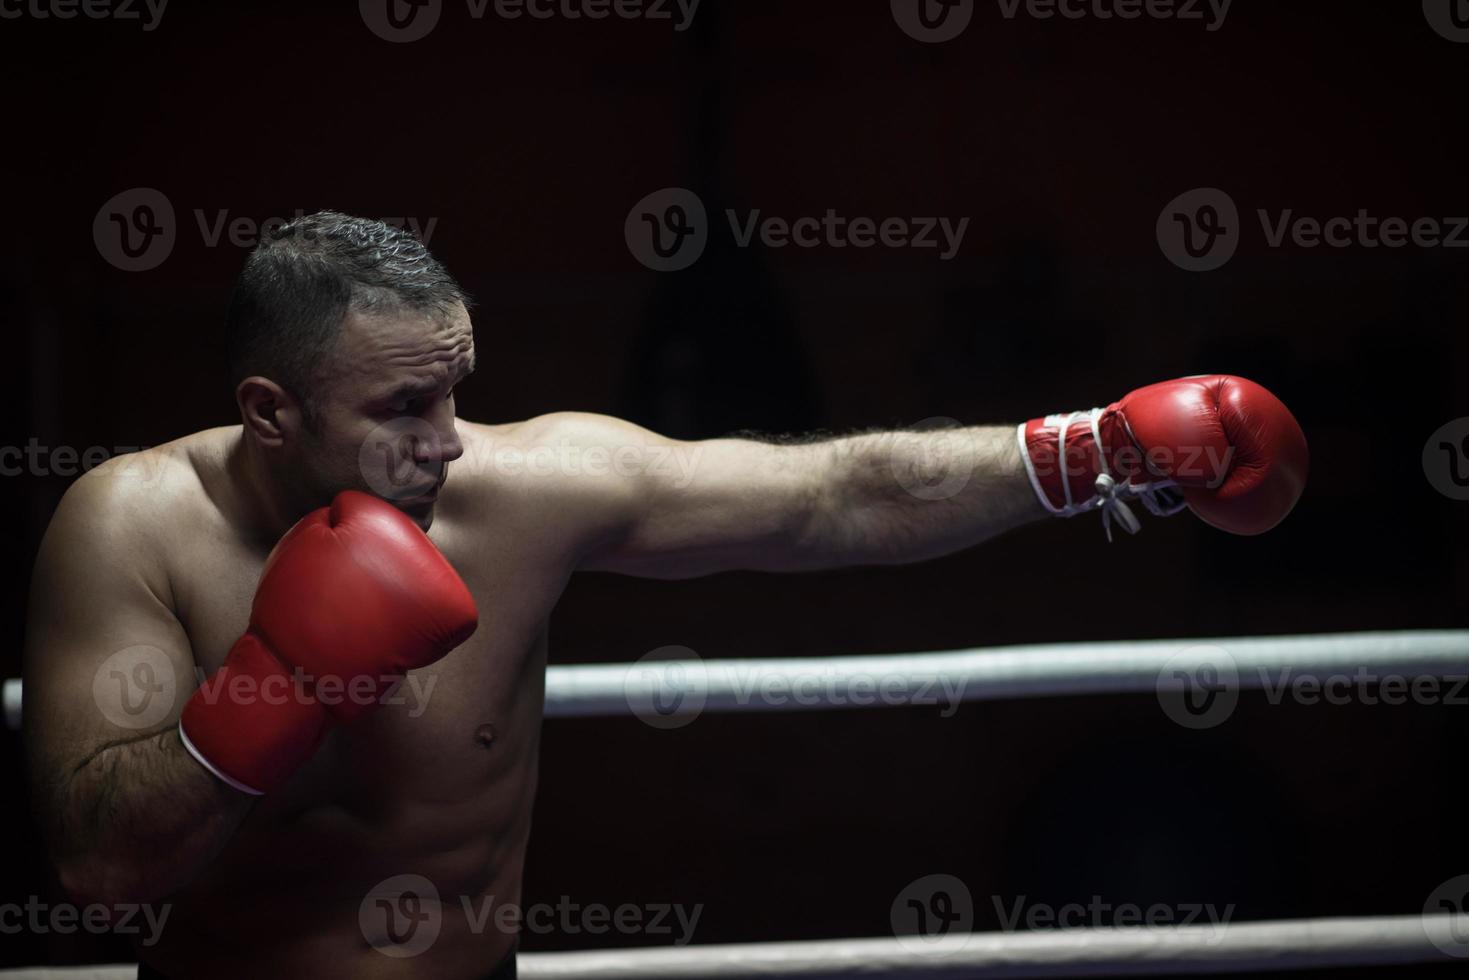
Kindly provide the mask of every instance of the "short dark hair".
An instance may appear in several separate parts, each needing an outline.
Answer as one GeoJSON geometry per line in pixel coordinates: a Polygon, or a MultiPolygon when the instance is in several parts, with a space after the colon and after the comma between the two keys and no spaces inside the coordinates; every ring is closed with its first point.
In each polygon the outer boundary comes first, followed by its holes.
{"type": "Polygon", "coordinates": [[[460,286],[417,237],[383,222],[325,211],[298,218],[266,234],[248,257],[234,289],[227,317],[225,355],[233,384],[255,374],[273,379],[301,401],[309,424],[314,422],[313,383],[317,369],[350,312],[412,310],[442,317],[468,298],[460,286]]]}

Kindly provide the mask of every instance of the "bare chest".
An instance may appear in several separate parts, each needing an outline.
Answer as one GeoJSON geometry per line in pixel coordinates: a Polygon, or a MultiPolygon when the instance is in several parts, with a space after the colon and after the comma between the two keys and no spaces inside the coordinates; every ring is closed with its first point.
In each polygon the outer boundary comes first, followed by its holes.
{"type": "MultiPolygon", "coordinates": [[[[411,673],[380,707],[346,728],[335,730],[275,805],[301,807],[350,797],[378,795],[371,786],[392,785],[384,800],[468,800],[511,774],[533,769],[543,701],[547,619],[565,583],[565,577],[538,564],[533,553],[518,554],[515,540],[494,538],[493,531],[475,541],[462,531],[434,535],[439,545],[471,590],[481,614],[477,633],[441,661],[411,673]]],[[[221,532],[179,555],[170,573],[178,616],[187,634],[199,672],[206,676],[216,670],[248,625],[253,595],[267,555],[221,532]]]]}

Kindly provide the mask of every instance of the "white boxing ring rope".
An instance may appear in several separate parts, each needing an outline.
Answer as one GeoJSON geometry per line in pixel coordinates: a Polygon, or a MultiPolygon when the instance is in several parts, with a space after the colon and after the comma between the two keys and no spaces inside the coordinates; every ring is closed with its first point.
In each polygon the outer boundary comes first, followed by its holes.
{"type": "MultiPolygon", "coordinates": [[[[1234,667],[1233,690],[1259,689],[1280,681],[1280,671],[1288,671],[1290,681],[1348,676],[1423,678],[1444,678],[1469,673],[1469,631],[1392,631],[1296,636],[1152,640],[1014,646],[925,653],[831,657],[706,660],[646,659],[633,663],[549,666],[546,674],[545,717],[591,717],[635,714],[628,687],[635,678],[638,692],[662,686],[698,689],[703,712],[778,711],[881,705],[874,692],[882,683],[905,691],[958,692],[960,700],[974,701],[1156,691],[1164,670],[1182,651],[1218,648],[1234,667]],[[787,688],[808,681],[820,682],[821,698],[767,698],[755,693],[773,686],[787,688]]],[[[3,702],[8,728],[19,728],[23,688],[18,678],[4,681],[3,702]]]]}
{"type": "Polygon", "coordinates": [[[798,977],[804,980],[834,980],[838,978],[954,980],[976,977],[1055,977],[1218,973],[1424,963],[1450,960],[1433,941],[1452,945],[1449,915],[1283,921],[1202,926],[1056,929],[1044,932],[954,935],[914,949],[895,938],[698,946],[521,955],[521,970],[526,977],[551,980],[697,980],[740,977],[798,977]]]}
{"type": "MultiPolygon", "coordinates": [[[[546,716],[581,717],[636,714],[642,692],[670,687],[697,694],[696,709],[707,712],[812,709],[907,703],[873,696],[880,690],[939,689],[965,701],[1158,691],[1164,674],[1183,651],[1212,650],[1204,659],[1228,665],[1226,689],[1251,690],[1308,678],[1320,682],[1345,676],[1368,684],[1386,678],[1457,678],[1469,673],[1469,631],[1402,631],[1309,636],[1162,640],[1040,645],[877,656],[716,660],[644,660],[630,664],[554,666],[547,670],[546,716]],[[814,681],[822,693],[817,697],[767,696],[814,681]]],[[[1469,965],[1469,915],[1426,914],[1406,916],[1296,920],[1193,926],[1064,929],[955,935],[932,941],[910,937],[521,954],[520,972],[533,980],[741,980],[779,976],[821,980],[847,977],[942,980],[976,977],[1018,978],[1216,973],[1457,962],[1469,965]]],[[[0,972],[5,977],[117,980],[132,976],[133,967],[89,967],[0,972]]],[[[19,727],[21,682],[6,680],[3,703],[9,728],[19,727]]],[[[1198,663],[1198,654],[1187,654],[1183,663],[1198,663]]]]}
{"type": "MultiPolygon", "coordinates": [[[[1452,960],[1434,944],[1452,945],[1450,916],[1404,916],[1241,923],[1213,926],[1099,929],[1062,929],[1041,933],[986,933],[946,937],[915,951],[894,938],[670,947],[557,953],[521,953],[517,972],[528,980],[720,980],[789,977],[805,980],[836,980],[858,977],[864,980],[967,980],[971,978],[1062,978],[1066,977],[1188,975],[1361,966],[1403,966],[1452,960]]],[[[108,966],[0,971],[7,980],[130,980],[137,974],[134,966],[108,966]]]]}
{"type": "Polygon", "coordinates": [[[652,678],[638,677],[639,690],[652,683],[703,689],[703,711],[820,709],[874,704],[872,684],[876,679],[906,690],[959,690],[962,700],[991,700],[1155,691],[1165,668],[1183,651],[1204,648],[1222,649],[1237,670],[1236,690],[1260,689],[1279,680],[1279,672],[1287,669],[1291,680],[1352,675],[1441,678],[1469,673],[1469,631],[1394,631],[1306,636],[1156,640],[1017,646],[895,655],[683,661],[643,660],[633,664],[551,666],[547,670],[546,713],[548,717],[627,715],[629,675],[652,673],[652,678]],[[753,694],[765,686],[781,688],[802,680],[820,680],[824,693],[835,692],[839,698],[769,699],[753,694]]]}

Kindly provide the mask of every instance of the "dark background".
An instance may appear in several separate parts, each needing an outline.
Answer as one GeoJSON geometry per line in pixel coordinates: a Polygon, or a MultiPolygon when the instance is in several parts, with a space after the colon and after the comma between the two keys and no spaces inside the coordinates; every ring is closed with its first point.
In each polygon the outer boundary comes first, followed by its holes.
{"type": "MultiPolygon", "coordinates": [[[[914,568],[778,577],[733,574],[671,585],[592,575],[574,581],[552,626],[554,662],[625,661],[672,643],[711,657],[874,653],[1032,642],[1466,627],[1465,508],[1432,490],[1419,458],[1431,432],[1465,414],[1466,250],[1267,247],[1254,211],[1440,218],[1468,214],[1463,117],[1469,50],[1434,33],[1417,3],[1237,2],[1218,32],[1196,22],[1007,19],[988,1],[957,40],[925,45],[903,34],[885,3],[704,1],[691,31],[653,20],[474,20],[453,0],[426,40],[390,45],[371,34],[353,4],[172,4],[154,32],[120,20],[0,19],[0,78],[6,91],[0,265],[5,445],[140,446],[235,420],[219,342],[223,310],[245,249],[205,242],[195,214],[260,220],[328,207],[370,216],[437,218],[430,245],[475,296],[480,370],[458,394],[462,417],[493,422],[570,409],[618,414],[680,437],[910,425],[931,416],[999,423],[1106,402],[1143,383],[1204,371],[1245,374],[1291,404],[1313,443],[1312,481],[1295,515],[1266,537],[1236,540],[1183,516],[1108,547],[1096,519],[1038,525],[971,552],[914,568]],[[734,248],[724,225],[691,270],[660,275],[637,264],[624,241],[623,221],[637,200],[668,185],[695,188],[713,213],[971,218],[960,256],[942,263],[932,250],[734,248]],[[1162,255],[1153,228],[1166,203],[1194,187],[1221,187],[1240,205],[1246,231],[1238,255],[1219,272],[1184,273],[1162,255]],[[177,246],[157,269],[123,273],[99,255],[92,221],[110,197],[137,186],[162,190],[177,211],[177,246]]],[[[957,874],[976,896],[978,929],[999,928],[990,900],[1234,903],[1236,919],[1418,912],[1434,887],[1469,868],[1460,789],[1469,708],[1275,705],[1249,693],[1226,725],[1185,732],[1144,695],[967,705],[945,720],[932,708],[707,717],[671,734],[628,720],[548,721],[525,901],[705,903],[698,943],[882,935],[897,892],[922,874],[957,874]]],[[[70,478],[29,474],[0,480],[8,518],[0,675],[19,675],[26,581],[41,533],[70,478]]],[[[17,736],[0,737],[8,770],[0,903],[48,888],[26,812],[17,736]]],[[[0,964],[124,957],[116,946],[0,935],[0,964]]],[[[528,950],[658,942],[654,937],[534,935],[528,950]]]]}

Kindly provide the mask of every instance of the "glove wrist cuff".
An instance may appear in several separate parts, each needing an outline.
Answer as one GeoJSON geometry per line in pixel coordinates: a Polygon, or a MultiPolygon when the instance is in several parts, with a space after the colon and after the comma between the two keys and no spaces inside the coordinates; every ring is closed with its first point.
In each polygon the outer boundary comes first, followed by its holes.
{"type": "Polygon", "coordinates": [[[1128,502],[1139,499],[1149,512],[1163,517],[1177,512],[1186,506],[1173,481],[1156,477],[1147,471],[1143,454],[1117,405],[1035,419],[1018,427],[1017,437],[1027,474],[1042,506],[1055,516],[1068,518],[1100,509],[1109,541],[1114,520],[1129,533],[1136,533],[1141,525],[1128,502]]]}

